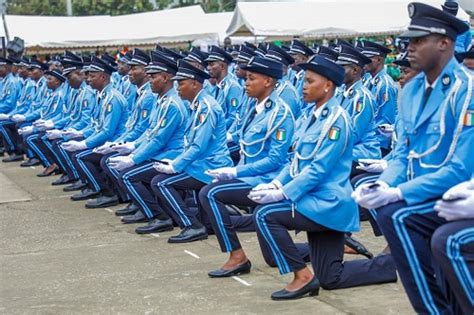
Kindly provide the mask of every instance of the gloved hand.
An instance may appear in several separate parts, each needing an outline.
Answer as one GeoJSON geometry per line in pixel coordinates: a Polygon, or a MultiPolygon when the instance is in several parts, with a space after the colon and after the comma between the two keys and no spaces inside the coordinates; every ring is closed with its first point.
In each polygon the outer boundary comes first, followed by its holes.
{"type": "Polygon", "coordinates": [[[285,199],[284,193],[283,193],[282,189],[272,189],[268,190],[262,190],[254,191],[256,190],[251,190],[248,196],[248,198],[259,204],[265,204],[278,202],[285,199]]]}
{"type": "Polygon", "coordinates": [[[46,131],[46,135],[50,141],[51,140],[58,139],[62,137],[62,132],[60,130],[54,129],[52,130],[50,130],[46,131]]]}
{"type": "Polygon", "coordinates": [[[34,127],[32,126],[27,126],[25,127],[24,127],[18,130],[19,135],[25,136],[29,135],[33,133],[34,127]]]}
{"type": "Polygon", "coordinates": [[[113,150],[120,153],[121,154],[127,154],[135,150],[135,146],[134,142],[126,142],[128,143],[123,143],[115,145],[113,148],[113,150]]]}
{"type": "Polygon", "coordinates": [[[352,196],[359,205],[365,208],[370,209],[374,209],[379,208],[388,204],[396,202],[402,200],[403,198],[402,194],[399,188],[388,187],[387,183],[381,182],[377,182],[378,186],[374,188],[370,187],[374,184],[367,184],[359,186],[353,193],[352,196]]]}
{"type": "Polygon", "coordinates": [[[133,160],[130,156],[117,156],[119,157],[114,157],[109,159],[109,163],[108,164],[113,168],[119,171],[121,171],[127,168],[134,166],[135,164],[133,160]]]}
{"type": "Polygon", "coordinates": [[[159,162],[155,162],[153,165],[153,166],[158,172],[166,174],[175,174],[176,172],[173,167],[171,163],[171,162],[168,164],[164,164],[159,162]]]}
{"type": "Polygon", "coordinates": [[[115,143],[106,141],[107,142],[100,146],[93,149],[93,152],[96,153],[104,155],[115,151],[114,147],[115,145],[115,143]]]}
{"type": "Polygon", "coordinates": [[[5,114],[0,114],[0,120],[8,120],[9,119],[9,115],[5,114]]]}
{"type": "Polygon", "coordinates": [[[63,135],[68,138],[75,138],[83,136],[82,132],[76,130],[72,128],[71,128],[62,132],[63,135]]]}
{"type": "Polygon", "coordinates": [[[45,120],[43,119],[38,119],[36,120],[31,124],[36,127],[39,126],[43,125],[45,122],[45,120]]]}
{"type": "Polygon", "coordinates": [[[278,180],[274,180],[270,183],[266,183],[260,184],[253,188],[252,190],[254,191],[269,190],[278,189],[282,187],[282,185],[278,180]]]}
{"type": "Polygon", "coordinates": [[[52,120],[48,120],[44,122],[43,125],[46,130],[48,129],[52,129],[54,126],[54,122],[52,120]]]}
{"type": "Polygon", "coordinates": [[[20,123],[25,121],[26,119],[24,115],[18,114],[16,114],[12,116],[12,120],[17,123],[20,123]]]}
{"type": "Polygon", "coordinates": [[[390,124],[383,124],[379,125],[377,129],[378,129],[379,133],[383,135],[383,136],[387,138],[391,138],[394,131],[394,126],[390,124]]]}
{"type": "Polygon", "coordinates": [[[226,133],[226,141],[228,142],[232,142],[233,140],[232,134],[230,133],[226,133]]]}
{"type": "Polygon", "coordinates": [[[213,182],[221,181],[225,180],[229,180],[233,179],[237,177],[237,171],[235,167],[223,167],[217,169],[211,170],[207,170],[206,173],[214,178],[213,182]]]}
{"type": "Polygon", "coordinates": [[[381,173],[387,168],[388,164],[386,160],[382,159],[376,160],[378,159],[359,159],[359,165],[355,168],[359,169],[372,173],[381,173]]]}
{"type": "Polygon", "coordinates": [[[454,186],[448,190],[448,191],[443,194],[443,199],[446,200],[462,198],[467,198],[467,197],[474,189],[474,178],[470,180],[463,182],[454,186]]]}
{"type": "Polygon", "coordinates": [[[61,145],[65,150],[71,152],[87,149],[87,147],[85,141],[78,141],[72,140],[67,142],[66,142],[61,145]]]}
{"type": "Polygon", "coordinates": [[[453,199],[453,201],[449,201],[441,200],[437,201],[435,205],[434,210],[438,212],[438,216],[442,217],[449,221],[459,220],[466,219],[474,219],[474,190],[468,190],[465,195],[463,195],[464,198],[458,197],[461,199],[453,199]]]}

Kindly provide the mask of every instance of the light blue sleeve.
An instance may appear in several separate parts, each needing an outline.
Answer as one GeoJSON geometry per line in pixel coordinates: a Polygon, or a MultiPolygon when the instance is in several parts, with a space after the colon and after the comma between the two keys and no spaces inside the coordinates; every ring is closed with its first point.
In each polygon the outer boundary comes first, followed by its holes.
{"type": "MultiPolygon", "coordinates": [[[[115,98],[114,101],[109,103],[112,107],[110,111],[105,114],[104,122],[101,128],[97,133],[93,134],[86,139],[87,148],[93,148],[103,144],[107,141],[111,139],[114,135],[119,124],[123,109],[121,104],[115,98]]],[[[102,109],[107,111],[107,108],[102,109]]]]}

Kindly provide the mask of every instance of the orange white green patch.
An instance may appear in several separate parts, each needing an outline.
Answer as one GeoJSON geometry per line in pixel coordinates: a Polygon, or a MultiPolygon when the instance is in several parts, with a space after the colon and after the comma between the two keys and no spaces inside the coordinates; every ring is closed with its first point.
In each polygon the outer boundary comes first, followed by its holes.
{"type": "Polygon", "coordinates": [[[112,110],[112,104],[108,104],[107,107],[107,112],[111,112],[112,110]]]}
{"type": "Polygon", "coordinates": [[[276,134],[276,139],[279,141],[284,141],[286,140],[287,134],[286,129],[281,128],[283,129],[278,129],[278,130],[276,134]]]}
{"type": "Polygon", "coordinates": [[[467,111],[464,117],[464,126],[474,126],[474,111],[467,111]]]}
{"type": "Polygon", "coordinates": [[[364,107],[362,102],[357,102],[356,107],[355,109],[357,113],[359,113],[363,110],[363,106],[364,107]]]}
{"type": "Polygon", "coordinates": [[[199,121],[200,123],[204,123],[206,119],[207,115],[203,113],[202,112],[199,116],[199,121]]]}
{"type": "Polygon", "coordinates": [[[160,122],[160,126],[161,128],[165,127],[167,123],[167,119],[166,118],[162,118],[160,122]]]}
{"type": "Polygon", "coordinates": [[[231,101],[231,106],[233,107],[237,107],[238,103],[238,100],[236,98],[232,98],[231,101]]]}
{"type": "Polygon", "coordinates": [[[340,128],[336,127],[332,127],[329,132],[328,134],[328,138],[331,140],[336,141],[339,139],[340,135],[340,128]]]}
{"type": "Polygon", "coordinates": [[[146,118],[148,114],[148,111],[147,110],[143,110],[142,113],[142,118],[146,118]]]}

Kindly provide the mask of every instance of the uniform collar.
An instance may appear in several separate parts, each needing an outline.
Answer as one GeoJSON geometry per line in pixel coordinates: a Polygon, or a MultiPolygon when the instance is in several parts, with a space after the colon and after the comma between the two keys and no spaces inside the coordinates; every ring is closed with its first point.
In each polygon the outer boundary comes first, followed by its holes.
{"type": "Polygon", "coordinates": [[[147,82],[145,83],[137,89],[137,94],[141,96],[142,94],[143,93],[144,93],[149,86],[150,84],[150,82],[147,82]]]}
{"type": "Polygon", "coordinates": [[[343,93],[344,97],[352,96],[354,92],[354,90],[358,88],[362,83],[361,79],[360,79],[355,82],[349,87],[346,87],[346,88],[343,93]]]}
{"type": "Polygon", "coordinates": [[[256,113],[259,114],[261,112],[265,109],[265,105],[267,101],[270,97],[271,96],[267,96],[262,102],[258,103],[255,107],[256,113]]]}
{"type": "Polygon", "coordinates": [[[191,110],[195,110],[198,106],[199,105],[199,101],[205,93],[204,94],[204,89],[201,89],[195,97],[193,101],[190,104],[190,106],[191,110]]]}
{"type": "Polygon", "coordinates": [[[380,79],[380,77],[384,76],[387,72],[386,71],[385,65],[384,68],[380,71],[374,76],[372,78],[370,82],[373,84],[377,84],[380,79]]]}
{"type": "Polygon", "coordinates": [[[160,103],[167,98],[172,96],[174,93],[174,87],[171,87],[166,93],[159,97],[159,103],[160,103]]]}
{"type": "Polygon", "coordinates": [[[221,89],[222,88],[224,88],[229,78],[230,74],[229,72],[221,81],[222,82],[216,83],[216,86],[221,89]]]}

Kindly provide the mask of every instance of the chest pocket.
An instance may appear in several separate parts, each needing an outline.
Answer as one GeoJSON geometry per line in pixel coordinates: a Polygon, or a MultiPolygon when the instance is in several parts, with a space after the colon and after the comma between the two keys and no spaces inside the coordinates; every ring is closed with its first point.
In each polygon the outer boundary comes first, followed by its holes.
{"type": "Polygon", "coordinates": [[[438,121],[434,121],[429,123],[426,129],[426,134],[440,134],[440,122],[438,121]]]}

